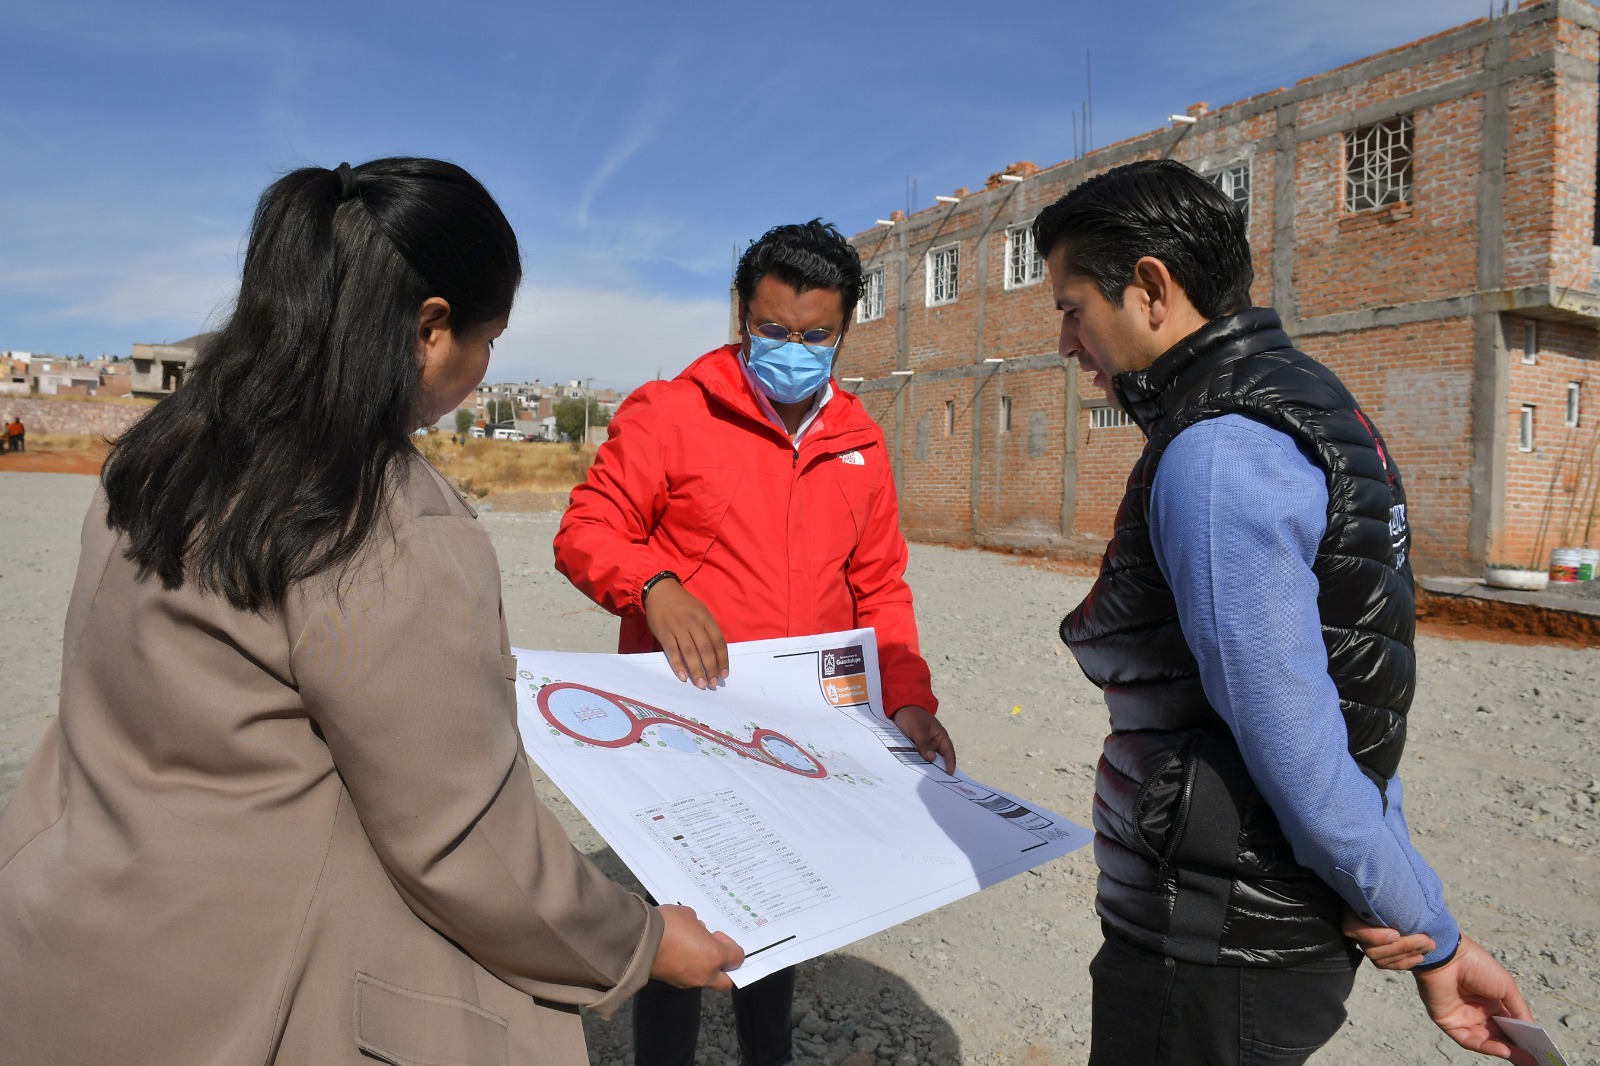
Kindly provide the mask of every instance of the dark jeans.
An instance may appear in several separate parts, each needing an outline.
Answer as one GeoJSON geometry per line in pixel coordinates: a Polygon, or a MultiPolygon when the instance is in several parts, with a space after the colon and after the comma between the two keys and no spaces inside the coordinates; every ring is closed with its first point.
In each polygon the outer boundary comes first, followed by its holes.
{"type": "Polygon", "coordinates": [[[1328,1041],[1346,1020],[1345,1005],[1362,957],[1355,946],[1324,960],[1286,967],[1204,965],[1175,960],[1139,945],[1106,927],[1104,944],[1090,965],[1093,994],[1090,1066],[1298,1066],[1328,1041]]]}
{"type": "MultiPolygon", "coordinates": [[[[651,979],[633,999],[633,1030],[636,1066],[693,1066],[698,1039],[701,1013],[701,989],[682,989],[651,979]]],[[[792,1008],[795,986],[795,970],[791,966],[731,993],[742,1066],[785,1066],[792,1062],[792,1008]]]]}

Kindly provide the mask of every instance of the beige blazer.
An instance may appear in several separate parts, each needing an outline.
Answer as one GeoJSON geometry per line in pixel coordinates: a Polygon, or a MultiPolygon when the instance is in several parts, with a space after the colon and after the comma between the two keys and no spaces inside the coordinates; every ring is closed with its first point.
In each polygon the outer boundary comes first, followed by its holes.
{"type": "Polygon", "coordinates": [[[427,464],[415,459],[401,473],[390,525],[337,592],[326,579],[299,586],[281,612],[246,615],[216,596],[141,579],[106,524],[103,496],[90,508],[65,633],[60,711],[0,819],[0,1062],[9,1066],[372,1063],[478,1066],[587,1062],[577,1008],[609,1014],[646,980],[662,931],[657,912],[610,881],[572,847],[558,821],[536,798],[515,724],[514,669],[501,616],[497,559],[474,515],[427,464]]]}

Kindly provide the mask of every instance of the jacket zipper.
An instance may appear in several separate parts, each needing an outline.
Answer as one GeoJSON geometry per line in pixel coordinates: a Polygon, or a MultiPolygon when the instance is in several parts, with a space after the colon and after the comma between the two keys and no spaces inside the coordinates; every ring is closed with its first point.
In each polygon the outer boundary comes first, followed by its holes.
{"type": "Polygon", "coordinates": [[[1193,789],[1195,765],[1190,748],[1198,745],[1186,745],[1182,753],[1184,764],[1183,785],[1178,809],[1174,821],[1172,839],[1161,861],[1163,872],[1169,867],[1179,848],[1185,831],[1193,789]]]}
{"type": "Polygon", "coordinates": [[[1134,832],[1151,852],[1156,853],[1159,874],[1164,877],[1181,842],[1191,801],[1194,775],[1193,760],[1189,757],[1196,744],[1192,739],[1174,751],[1159,769],[1147,779],[1141,787],[1134,806],[1134,832]],[[1178,808],[1175,813],[1167,846],[1159,853],[1151,846],[1139,822],[1152,783],[1176,761],[1183,764],[1183,775],[1178,808]]]}

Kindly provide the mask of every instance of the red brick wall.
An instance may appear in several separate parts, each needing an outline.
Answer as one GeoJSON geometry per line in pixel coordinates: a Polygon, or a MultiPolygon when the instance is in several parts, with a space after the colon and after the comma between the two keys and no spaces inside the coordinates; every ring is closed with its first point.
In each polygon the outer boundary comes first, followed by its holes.
{"type": "Polygon", "coordinates": [[[886,376],[895,367],[897,304],[899,296],[898,265],[892,258],[896,245],[888,229],[884,228],[871,233],[855,242],[866,270],[882,269],[884,278],[884,313],[881,318],[868,322],[852,323],[841,353],[838,372],[841,376],[862,376],[870,379],[886,376]]]}
{"type": "Polygon", "coordinates": [[[1511,376],[1507,407],[1508,433],[1504,443],[1508,483],[1504,537],[1495,547],[1496,560],[1523,565],[1546,565],[1551,550],[1558,547],[1600,547],[1600,512],[1596,508],[1600,438],[1600,363],[1596,363],[1594,331],[1583,327],[1547,322],[1538,322],[1536,364],[1522,363],[1522,320],[1513,318],[1511,376]],[[1534,405],[1534,451],[1521,451],[1521,417],[1523,405],[1534,405]],[[1580,384],[1579,426],[1564,426],[1568,383],[1580,384]]]}
{"type": "Polygon", "coordinates": [[[1472,496],[1470,480],[1473,327],[1468,318],[1305,338],[1301,348],[1335,371],[1382,434],[1403,473],[1414,540],[1414,567],[1422,573],[1465,569],[1466,551],[1472,496]]]}
{"type": "Polygon", "coordinates": [[[912,490],[902,492],[902,523],[909,534],[928,539],[966,540],[970,537],[971,399],[970,383],[959,380],[920,386],[913,381],[906,389],[907,434],[900,482],[912,490]],[[953,405],[954,431],[947,432],[947,403],[953,405]]]}
{"type": "MultiPolygon", "coordinates": [[[[1344,209],[1344,133],[1339,133],[1300,144],[1297,165],[1296,255],[1294,281],[1300,315],[1307,318],[1371,307],[1406,304],[1469,293],[1476,289],[1477,195],[1483,96],[1477,95],[1413,112],[1413,194],[1410,201],[1351,213],[1344,209]]],[[[1378,102],[1381,96],[1360,97],[1358,107],[1378,102]]]]}
{"type": "Polygon", "coordinates": [[[979,485],[979,524],[984,532],[1045,537],[1059,533],[1063,487],[1063,456],[1066,428],[1065,372],[1061,368],[991,374],[978,394],[984,406],[979,485]],[[1011,422],[1009,431],[1003,425],[1003,400],[1010,400],[1011,422]]]}
{"type": "MultiPolygon", "coordinates": [[[[1028,221],[1082,177],[1137,158],[1172,156],[1205,171],[1249,159],[1256,302],[1270,304],[1275,279],[1293,286],[1296,340],[1341,375],[1382,429],[1406,474],[1419,572],[1469,571],[1482,562],[1468,557],[1473,524],[1474,320],[1467,311],[1404,325],[1363,324],[1334,334],[1325,316],[1386,314],[1414,305],[1479,299],[1479,227],[1486,92],[1480,81],[1503,33],[1506,64],[1530,66],[1499,89],[1506,112],[1502,242],[1503,288],[1537,292],[1544,285],[1600,289],[1600,253],[1593,243],[1599,91],[1580,66],[1600,59],[1600,36],[1539,4],[1496,23],[1477,22],[1298,84],[1294,130],[1356,114],[1409,113],[1413,120],[1413,191],[1406,203],[1355,213],[1344,211],[1344,131],[1297,142],[1294,149],[1291,279],[1273,278],[1277,182],[1287,159],[1276,154],[1281,90],[1225,107],[1179,133],[1163,129],[1103,149],[1082,162],[1058,164],[1021,183],[980,191],[855,238],[868,268],[885,269],[885,316],[852,329],[840,373],[871,381],[863,397],[899,456],[905,528],[920,537],[1030,542],[1079,534],[1106,535],[1143,437],[1135,427],[1093,429],[1087,408],[1068,426],[1067,372],[1058,364],[994,371],[982,358],[1052,360],[1059,321],[1046,283],[1006,290],[1006,228],[1028,221]],[[926,253],[954,241],[961,245],[960,295],[952,306],[926,307],[926,253]],[[888,377],[896,362],[901,250],[906,264],[905,364],[917,373],[896,392],[888,377]],[[1074,434],[1076,480],[1066,487],[1068,432],[1074,434]],[[1000,398],[1012,399],[1013,429],[999,430],[1000,398]],[[1060,528],[1065,491],[1072,492],[1073,529],[1060,528]],[[955,403],[955,432],[945,432],[945,402],[955,403]],[[1422,106],[1400,102],[1417,92],[1430,94],[1422,106]]],[[[1578,542],[1600,486],[1591,422],[1600,425],[1600,374],[1585,401],[1597,415],[1573,431],[1561,426],[1567,381],[1586,381],[1600,356],[1594,328],[1543,323],[1539,366],[1512,366],[1505,450],[1504,526],[1492,532],[1493,553],[1527,553],[1578,542]],[[1538,451],[1517,452],[1520,404],[1538,404],[1538,451]]],[[[1098,391],[1080,374],[1076,385],[1084,402],[1099,403],[1098,391]]]]}
{"type": "MultiPolygon", "coordinates": [[[[1145,439],[1139,428],[1132,425],[1098,429],[1091,427],[1091,414],[1084,410],[1079,421],[1078,477],[1076,484],[1076,531],[1109,538],[1117,508],[1124,494],[1128,476],[1144,445],[1145,439]]],[[[1084,376],[1084,386],[1091,394],[1095,391],[1084,376]]]]}

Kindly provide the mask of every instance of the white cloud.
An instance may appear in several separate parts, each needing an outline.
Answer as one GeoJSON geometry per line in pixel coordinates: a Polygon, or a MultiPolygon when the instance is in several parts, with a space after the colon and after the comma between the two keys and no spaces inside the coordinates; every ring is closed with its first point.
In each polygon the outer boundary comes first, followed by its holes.
{"type": "Polygon", "coordinates": [[[664,103],[658,100],[647,105],[631,118],[620,136],[615,140],[586,184],[576,212],[579,225],[585,227],[589,225],[591,208],[595,200],[611,180],[622,168],[650,139],[659,129],[667,110],[664,103]]]}
{"type": "Polygon", "coordinates": [[[524,285],[507,331],[497,343],[487,378],[492,382],[540,379],[545,382],[592,378],[596,386],[629,389],[658,376],[671,377],[703,353],[727,341],[729,326],[729,306],[727,300],[684,299],[617,289],[524,285]]]}
{"type": "Polygon", "coordinates": [[[82,334],[91,340],[72,349],[124,352],[132,341],[178,340],[214,326],[238,286],[238,241],[211,239],[140,250],[119,250],[117,255],[101,258],[72,255],[45,264],[0,264],[0,287],[8,291],[15,316],[14,328],[57,335],[82,334]],[[24,301],[30,305],[26,314],[19,310],[24,301]]]}

